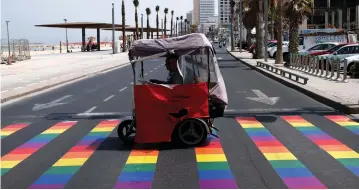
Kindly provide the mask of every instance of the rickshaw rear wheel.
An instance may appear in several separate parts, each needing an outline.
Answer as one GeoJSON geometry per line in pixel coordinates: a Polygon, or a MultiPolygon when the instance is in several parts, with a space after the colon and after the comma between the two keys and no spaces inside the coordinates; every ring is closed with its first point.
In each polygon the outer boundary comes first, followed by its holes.
{"type": "Polygon", "coordinates": [[[122,122],[118,125],[117,132],[119,137],[123,142],[123,143],[127,145],[130,144],[134,143],[136,131],[136,127],[135,120],[126,120],[122,122]],[[134,136],[131,136],[132,135],[134,136]]]}
{"type": "Polygon", "coordinates": [[[206,140],[208,135],[207,133],[207,129],[208,127],[205,121],[201,120],[202,119],[190,118],[192,119],[187,119],[179,123],[175,129],[175,130],[172,136],[172,141],[177,145],[181,146],[192,147],[197,146],[203,144],[206,140]]]}

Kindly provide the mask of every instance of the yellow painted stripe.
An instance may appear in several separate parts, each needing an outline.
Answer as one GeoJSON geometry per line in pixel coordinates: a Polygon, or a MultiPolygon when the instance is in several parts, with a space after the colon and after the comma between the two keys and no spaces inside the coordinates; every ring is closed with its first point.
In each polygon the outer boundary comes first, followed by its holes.
{"type": "Polygon", "coordinates": [[[297,127],[313,127],[313,124],[306,122],[299,122],[301,123],[297,122],[295,123],[290,123],[292,126],[297,127]]]}
{"type": "Polygon", "coordinates": [[[226,158],[227,157],[223,154],[200,154],[196,155],[197,162],[220,162],[227,161],[226,158]]]}
{"type": "Polygon", "coordinates": [[[130,156],[127,161],[126,164],[133,164],[148,163],[157,163],[157,160],[158,156],[130,156]]]}
{"type": "Polygon", "coordinates": [[[335,122],[338,124],[344,126],[350,126],[359,125],[359,123],[355,122],[335,122]]]}
{"type": "Polygon", "coordinates": [[[1,136],[7,136],[12,134],[13,133],[15,132],[13,131],[1,131],[1,136]]]}
{"type": "Polygon", "coordinates": [[[353,151],[326,151],[336,159],[345,158],[359,158],[359,154],[357,152],[353,151]]]}
{"type": "Polygon", "coordinates": [[[256,124],[239,124],[244,128],[264,128],[264,126],[262,124],[258,123],[256,124]]]}
{"type": "Polygon", "coordinates": [[[102,128],[95,128],[90,132],[108,132],[113,130],[115,128],[113,127],[104,127],[102,128]]]}
{"type": "Polygon", "coordinates": [[[42,134],[60,134],[66,131],[67,130],[69,129],[67,128],[65,129],[60,129],[50,130],[52,129],[48,130],[47,130],[41,133],[42,134]]]}
{"type": "Polygon", "coordinates": [[[67,159],[61,159],[56,162],[53,166],[81,166],[86,162],[88,158],[69,158],[67,159]]]}
{"type": "Polygon", "coordinates": [[[14,161],[1,161],[1,168],[13,168],[14,167],[22,161],[23,160],[16,160],[14,161]]]}
{"type": "Polygon", "coordinates": [[[297,158],[291,153],[263,153],[264,155],[267,159],[268,160],[297,160],[297,158]]]}

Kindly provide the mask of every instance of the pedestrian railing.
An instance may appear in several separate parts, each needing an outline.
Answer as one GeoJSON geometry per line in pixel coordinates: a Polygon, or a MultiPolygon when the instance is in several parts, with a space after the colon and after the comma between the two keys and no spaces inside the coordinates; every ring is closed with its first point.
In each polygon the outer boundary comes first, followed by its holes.
{"type": "Polygon", "coordinates": [[[282,76],[298,83],[307,84],[308,80],[309,80],[308,78],[283,69],[279,68],[276,66],[270,64],[264,63],[260,61],[257,61],[257,66],[258,66],[274,73],[282,76]]]}
{"type": "Polygon", "coordinates": [[[348,65],[346,60],[345,59],[342,69],[341,66],[340,59],[325,59],[317,56],[305,55],[295,54],[291,54],[290,57],[290,61],[289,68],[304,72],[310,75],[334,81],[343,82],[348,82],[347,79],[347,67],[348,65]],[[342,70],[343,72],[340,71],[342,70]]]}

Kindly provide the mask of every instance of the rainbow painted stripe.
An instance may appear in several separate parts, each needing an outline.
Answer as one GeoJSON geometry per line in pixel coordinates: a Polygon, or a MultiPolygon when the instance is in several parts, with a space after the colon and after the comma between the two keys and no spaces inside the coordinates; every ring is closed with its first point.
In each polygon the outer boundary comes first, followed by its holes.
{"type": "Polygon", "coordinates": [[[119,120],[107,120],[101,122],[94,128],[80,141],[73,147],[52,166],[29,187],[31,189],[60,189],[64,187],[72,177],[85,163],[91,155],[95,152],[98,147],[120,122],[119,120]]]}
{"type": "Polygon", "coordinates": [[[77,123],[76,121],[65,121],[59,123],[44,131],[42,133],[31,139],[22,145],[18,147],[2,157],[1,160],[1,176],[3,175],[36,152],[58,136],[63,133],[77,123]]]}
{"type": "Polygon", "coordinates": [[[152,181],[154,176],[159,151],[151,149],[145,150],[147,149],[142,149],[138,146],[132,150],[124,167],[121,173],[117,179],[116,183],[114,187],[116,189],[150,189],[152,185],[152,181]]]}
{"type": "Polygon", "coordinates": [[[219,139],[212,136],[208,136],[210,141],[208,146],[202,147],[196,147],[195,149],[198,169],[199,175],[199,184],[201,189],[238,189],[237,183],[233,176],[229,165],[219,139]]]}
{"type": "Polygon", "coordinates": [[[356,175],[359,176],[359,154],[348,147],[339,141],[335,139],[312,124],[299,116],[282,116],[283,119],[299,131],[305,136],[318,146],[325,151],[334,158],[341,163],[348,169],[356,175]]]}
{"type": "Polygon", "coordinates": [[[293,189],[326,189],[326,186],[319,181],[290,151],[274,136],[259,122],[253,117],[237,117],[236,120],[242,127],[250,137],[272,166],[288,188],[293,189]]]}
{"type": "Polygon", "coordinates": [[[359,123],[356,122],[352,120],[345,116],[341,115],[332,115],[328,116],[324,116],[328,119],[345,128],[353,132],[358,135],[359,135],[359,123]]]}
{"type": "Polygon", "coordinates": [[[30,125],[28,124],[30,123],[21,123],[17,124],[13,124],[5,127],[1,129],[1,139],[2,139],[22,129],[30,125]]]}

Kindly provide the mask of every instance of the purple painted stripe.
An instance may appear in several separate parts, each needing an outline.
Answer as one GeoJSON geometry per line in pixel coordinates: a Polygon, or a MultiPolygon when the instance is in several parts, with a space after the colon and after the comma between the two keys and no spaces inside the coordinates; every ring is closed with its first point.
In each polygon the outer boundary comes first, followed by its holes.
{"type": "Polygon", "coordinates": [[[309,139],[314,140],[330,140],[334,138],[326,134],[318,135],[313,134],[309,134],[307,135],[306,135],[309,139]]]}
{"type": "Polygon", "coordinates": [[[203,189],[238,189],[238,187],[236,181],[233,179],[223,179],[219,180],[200,180],[200,188],[203,189]]]}
{"type": "Polygon", "coordinates": [[[278,140],[273,136],[251,136],[252,140],[255,141],[267,141],[278,140]]]}
{"type": "Polygon", "coordinates": [[[35,142],[31,143],[26,143],[20,146],[19,148],[41,148],[47,144],[49,143],[47,142],[35,142]]]}
{"type": "Polygon", "coordinates": [[[116,183],[114,188],[117,189],[151,189],[152,181],[133,181],[131,182],[118,182],[116,183]]]}
{"type": "Polygon", "coordinates": [[[302,188],[311,189],[328,189],[315,177],[297,177],[295,178],[284,178],[283,180],[288,187],[288,188],[293,189],[298,189],[302,188]]]}
{"type": "Polygon", "coordinates": [[[64,184],[34,184],[30,186],[29,189],[62,189],[64,188],[64,184]]]}

